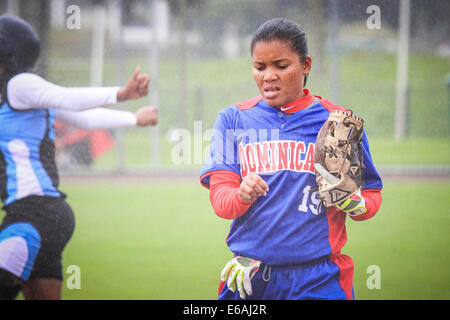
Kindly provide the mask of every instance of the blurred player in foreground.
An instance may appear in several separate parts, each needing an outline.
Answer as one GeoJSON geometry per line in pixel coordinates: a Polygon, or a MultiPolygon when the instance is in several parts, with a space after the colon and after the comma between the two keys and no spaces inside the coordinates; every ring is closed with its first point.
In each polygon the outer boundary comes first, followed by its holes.
{"type": "Polygon", "coordinates": [[[327,119],[331,111],[345,109],[319,96],[313,95],[304,87],[313,61],[308,54],[306,35],[300,26],[287,19],[271,19],[258,28],[252,39],[251,48],[253,76],[261,95],[226,108],[218,114],[210,147],[210,154],[201,171],[201,184],[210,189],[210,200],[216,215],[226,219],[233,219],[226,241],[234,256],[223,269],[219,289],[219,299],[353,299],[353,260],[340,252],[347,239],[345,225],[346,215],[355,220],[366,220],[375,215],[381,203],[382,182],[372,162],[367,137],[363,134],[362,147],[365,169],[364,177],[365,183],[361,196],[355,200],[361,210],[356,213],[343,206],[339,209],[334,205],[327,208],[320,205],[313,159],[315,141],[319,130],[327,119]]]}
{"type": "Polygon", "coordinates": [[[21,289],[26,299],[61,299],[62,269],[62,253],[74,230],[74,218],[72,210],[65,200],[66,195],[58,189],[59,182],[58,173],[55,163],[54,121],[59,120],[84,129],[100,129],[139,126],[148,126],[157,124],[157,109],[153,107],[142,107],[135,114],[128,112],[103,108],[104,106],[131,99],[137,99],[147,95],[150,78],[148,75],[140,75],[138,67],[125,87],[68,88],[55,85],[30,72],[40,54],[40,42],[36,33],[28,23],[17,17],[2,15],[0,19],[0,84],[1,94],[0,117],[0,193],[6,215],[0,227],[0,299],[14,299],[21,289]]]}

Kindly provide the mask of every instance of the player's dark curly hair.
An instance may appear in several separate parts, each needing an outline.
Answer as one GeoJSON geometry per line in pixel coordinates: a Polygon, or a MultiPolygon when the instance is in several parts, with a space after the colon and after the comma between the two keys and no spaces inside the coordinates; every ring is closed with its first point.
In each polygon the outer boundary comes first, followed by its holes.
{"type": "MultiPolygon", "coordinates": [[[[250,47],[252,56],[256,43],[262,41],[269,42],[273,40],[278,40],[289,41],[292,47],[292,50],[298,54],[301,62],[304,62],[306,57],[308,56],[308,48],[306,35],[302,27],[296,23],[288,19],[282,18],[273,18],[268,20],[257,29],[252,38],[250,47]]],[[[306,85],[308,75],[305,75],[304,85],[306,85]]]]}

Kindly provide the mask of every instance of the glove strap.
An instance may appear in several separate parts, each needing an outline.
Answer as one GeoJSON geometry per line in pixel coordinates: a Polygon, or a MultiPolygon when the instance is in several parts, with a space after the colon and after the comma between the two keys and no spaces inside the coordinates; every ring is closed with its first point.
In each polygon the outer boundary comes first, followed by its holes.
{"type": "Polygon", "coordinates": [[[341,210],[352,216],[356,216],[361,215],[367,212],[367,208],[365,206],[365,200],[362,196],[360,191],[358,191],[358,192],[354,194],[349,198],[338,204],[336,204],[336,207],[341,210]]]}

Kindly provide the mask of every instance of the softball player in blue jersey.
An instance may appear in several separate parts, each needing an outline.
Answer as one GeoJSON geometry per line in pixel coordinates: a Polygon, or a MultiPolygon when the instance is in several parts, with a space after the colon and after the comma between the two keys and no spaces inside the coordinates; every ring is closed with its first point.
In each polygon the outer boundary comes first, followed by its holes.
{"type": "Polygon", "coordinates": [[[138,68],[125,87],[69,88],[57,86],[30,72],[40,54],[40,42],[36,33],[29,24],[17,17],[2,15],[0,19],[0,88],[1,92],[0,111],[0,195],[6,214],[0,226],[0,299],[14,299],[21,289],[26,299],[57,299],[61,298],[62,268],[62,252],[70,238],[74,229],[74,218],[72,210],[65,200],[65,194],[59,190],[59,179],[55,162],[54,127],[55,119],[86,129],[100,129],[152,125],[157,123],[157,109],[153,107],[142,107],[135,114],[101,107],[130,99],[135,99],[148,95],[149,75],[139,75],[138,68]]]}
{"type": "Polygon", "coordinates": [[[220,278],[219,299],[353,299],[353,260],[340,252],[346,241],[345,220],[347,215],[356,220],[365,220],[375,215],[381,203],[382,181],[373,164],[366,135],[362,142],[365,170],[365,185],[359,202],[368,210],[356,216],[334,207],[320,207],[313,163],[314,144],[319,130],[333,109],[345,110],[320,96],[312,94],[304,87],[312,65],[312,60],[308,53],[305,33],[300,26],[287,19],[271,19],[262,25],[253,36],[251,50],[254,79],[261,95],[226,108],[218,114],[210,147],[210,155],[201,171],[201,184],[210,189],[210,200],[216,214],[226,219],[233,219],[226,242],[234,256],[224,267],[220,278]]]}

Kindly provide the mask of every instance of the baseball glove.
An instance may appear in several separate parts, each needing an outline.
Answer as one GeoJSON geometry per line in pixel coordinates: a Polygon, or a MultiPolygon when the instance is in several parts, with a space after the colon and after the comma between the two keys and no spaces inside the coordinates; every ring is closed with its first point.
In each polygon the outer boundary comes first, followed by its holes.
{"type": "Polygon", "coordinates": [[[339,204],[361,190],[364,184],[363,175],[364,170],[363,159],[361,148],[364,120],[356,116],[350,111],[345,111],[335,110],[330,113],[329,117],[322,126],[318,134],[315,145],[314,158],[314,164],[321,202],[326,207],[339,204]]]}

